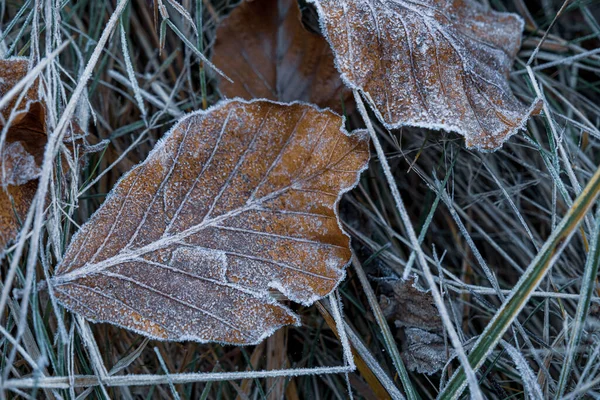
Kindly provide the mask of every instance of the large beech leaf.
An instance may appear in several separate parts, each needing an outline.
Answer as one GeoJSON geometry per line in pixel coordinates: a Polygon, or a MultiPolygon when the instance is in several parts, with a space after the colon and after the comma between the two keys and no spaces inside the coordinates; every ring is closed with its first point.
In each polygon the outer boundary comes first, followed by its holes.
{"type": "Polygon", "coordinates": [[[296,0],[255,0],[244,1],[231,12],[219,25],[212,59],[215,65],[233,79],[233,83],[221,79],[218,89],[227,97],[241,97],[246,99],[263,98],[286,102],[297,100],[310,102],[322,107],[329,107],[338,112],[342,112],[342,103],[350,98],[351,92],[344,86],[334,65],[332,52],[326,40],[321,36],[308,31],[302,26],[300,10],[296,0]]]}
{"type": "Polygon", "coordinates": [[[298,317],[272,297],[270,291],[277,290],[291,300],[307,305],[331,292],[345,275],[344,268],[350,259],[349,238],[341,229],[337,217],[337,203],[343,193],[351,189],[368,162],[368,141],[364,133],[349,136],[343,129],[341,116],[304,104],[285,105],[262,100],[249,102],[236,100],[222,102],[211,109],[184,117],[156,147],[144,162],[126,174],[114,188],[103,205],[74,237],[51,283],[58,300],[68,308],[91,320],[109,322],[157,339],[207,341],[240,344],[257,343],[282,325],[299,323],[298,317]]]}
{"type": "Polygon", "coordinates": [[[487,150],[496,149],[509,137],[523,127],[530,115],[540,111],[541,100],[537,100],[528,108],[513,96],[507,80],[509,71],[520,45],[523,22],[517,15],[491,11],[472,0],[308,0],[316,4],[323,30],[334,51],[336,62],[344,80],[351,88],[361,90],[373,104],[379,119],[389,128],[397,128],[405,125],[453,131],[465,136],[467,146],[487,150]]]}

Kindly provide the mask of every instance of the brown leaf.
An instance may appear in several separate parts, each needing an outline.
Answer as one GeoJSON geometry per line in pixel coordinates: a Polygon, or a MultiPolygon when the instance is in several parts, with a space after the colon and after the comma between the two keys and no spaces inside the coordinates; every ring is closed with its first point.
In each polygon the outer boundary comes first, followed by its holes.
{"type": "MultiPolygon", "coordinates": [[[[13,97],[7,106],[0,111],[0,131],[4,129],[6,123],[10,122],[7,131],[5,140],[0,147],[0,258],[2,258],[6,246],[16,237],[22,221],[26,215],[37,189],[37,182],[48,137],[46,131],[46,108],[38,93],[40,84],[37,78],[19,102],[20,95],[13,97]]],[[[0,59],[0,99],[21,80],[27,75],[29,63],[27,59],[19,57],[0,59]]],[[[82,143],[83,133],[77,124],[73,121],[70,126],[65,143],[69,150],[73,150],[73,139],[78,144],[82,143]]],[[[65,172],[68,168],[68,162],[63,159],[62,167],[65,172]]]]}
{"type": "Polygon", "coordinates": [[[218,26],[213,58],[214,64],[233,79],[233,83],[223,80],[219,83],[220,90],[227,98],[240,97],[246,99],[263,98],[285,102],[300,100],[316,104],[321,107],[329,107],[338,112],[342,112],[342,102],[349,100],[351,92],[345,88],[333,63],[333,56],[328,44],[324,38],[308,31],[302,26],[300,10],[296,0],[257,0],[243,2],[218,26]]]}
{"type": "Polygon", "coordinates": [[[414,371],[431,375],[442,369],[448,360],[450,350],[444,339],[440,334],[431,332],[417,328],[407,328],[404,330],[405,338],[401,354],[406,366],[410,371],[414,371]]]}
{"type": "Polygon", "coordinates": [[[523,21],[518,15],[491,11],[471,0],[423,0],[419,2],[404,0],[308,0],[317,6],[324,32],[334,51],[336,63],[346,84],[363,92],[372,103],[379,119],[390,129],[406,125],[452,131],[465,136],[467,146],[485,150],[497,149],[509,137],[523,127],[530,115],[539,113],[542,101],[538,99],[528,108],[515,98],[510,89],[507,78],[520,44],[523,21]]]}
{"type": "Polygon", "coordinates": [[[399,335],[402,339],[402,356],[409,370],[421,373],[433,374],[442,368],[448,359],[448,350],[443,335],[444,330],[442,321],[430,291],[424,291],[417,287],[414,279],[400,280],[390,283],[394,293],[389,297],[382,295],[380,299],[380,305],[386,317],[394,322],[399,329],[399,335]]]}
{"type": "Polygon", "coordinates": [[[236,101],[223,101],[208,111],[195,113],[183,118],[140,165],[124,176],[101,207],[74,238],[52,282],[57,298],[68,308],[94,321],[110,322],[156,339],[173,340],[215,341],[236,344],[258,343],[282,325],[299,323],[298,317],[268,294],[275,288],[293,301],[308,305],[331,292],[345,275],[344,267],[350,261],[349,237],[341,230],[337,217],[337,203],[342,194],[354,186],[369,157],[367,135],[347,135],[341,127],[342,119],[338,115],[303,104],[286,105],[264,101],[236,101]]]}
{"type": "MultiPolygon", "coordinates": [[[[21,222],[25,217],[37,188],[37,181],[46,141],[45,128],[45,114],[44,105],[38,99],[39,82],[35,81],[27,91],[19,103],[16,95],[6,107],[0,110],[0,131],[3,130],[12,113],[13,117],[7,132],[5,141],[0,149],[0,259],[8,243],[16,237],[21,222]]],[[[0,99],[13,87],[28,73],[28,60],[23,58],[0,59],[0,99]]]]}
{"type": "Polygon", "coordinates": [[[415,286],[415,280],[411,278],[408,280],[398,280],[392,284],[393,292],[393,296],[389,298],[383,295],[380,303],[385,316],[395,321],[396,326],[401,327],[414,327],[426,330],[441,332],[443,329],[442,321],[434,301],[433,297],[430,292],[426,292],[415,286]]]}

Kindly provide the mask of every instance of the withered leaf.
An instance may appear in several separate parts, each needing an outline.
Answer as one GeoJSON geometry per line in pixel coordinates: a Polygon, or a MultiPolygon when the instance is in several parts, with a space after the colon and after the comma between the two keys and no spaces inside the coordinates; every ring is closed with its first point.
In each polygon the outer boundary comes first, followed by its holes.
{"type": "MultiPolygon", "coordinates": [[[[21,95],[14,96],[5,108],[0,110],[0,131],[8,124],[5,140],[0,146],[0,259],[4,254],[7,244],[14,240],[19,230],[20,224],[26,215],[37,189],[37,185],[44,154],[44,150],[48,139],[46,129],[46,106],[39,96],[40,82],[37,78],[20,99],[21,95]]],[[[0,59],[0,99],[21,80],[26,77],[29,67],[29,61],[21,56],[7,59],[0,59]]],[[[82,144],[84,135],[79,126],[72,120],[65,138],[65,146],[72,152],[75,144],[82,144]]],[[[68,168],[68,162],[63,158],[62,168],[65,172],[68,168]]]]}
{"type": "MultiPolygon", "coordinates": [[[[37,180],[47,138],[45,134],[45,107],[38,97],[39,82],[35,81],[24,95],[22,101],[18,101],[19,96],[15,96],[6,107],[0,110],[0,130],[4,129],[12,115],[12,119],[8,128],[5,140],[0,149],[0,259],[8,243],[16,237],[21,222],[25,217],[37,188],[37,180]]],[[[16,58],[0,59],[0,99],[13,87],[28,73],[28,59],[16,58]]]]}
{"type": "Polygon", "coordinates": [[[354,186],[368,161],[368,141],[365,134],[349,135],[341,128],[342,117],[299,102],[288,105],[261,100],[249,102],[236,100],[222,102],[205,112],[197,112],[181,119],[144,161],[121,179],[102,206],[74,237],[51,283],[60,302],[70,309],[93,321],[110,322],[156,339],[243,344],[257,343],[282,325],[299,323],[298,317],[268,294],[270,290],[277,290],[291,300],[307,305],[331,292],[345,275],[344,268],[350,259],[349,238],[341,229],[337,219],[337,203],[342,194],[354,186]]]}
{"type": "Polygon", "coordinates": [[[397,327],[414,327],[430,331],[442,332],[443,327],[442,321],[432,296],[430,292],[426,292],[417,287],[415,280],[412,278],[408,280],[399,280],[392,283],[393,294],[389,297],[383,295],[380,302],[383,311],[387,318],[392,319],[397,327]]]}
{"type": "Polygon", "coordinates": [[[300,100],[316,104],[321,107],[329,107],[338,112],[342,112],[342,103],[350,98],[351,93],[343,84],[333,62],[333,55],[327,41],[321,36],[308,31],[302,26],[301,13],[296,0],[256,0],[242,2],[220,24],[217,31],[213,59],[214,64],[233,79],[233,83],[221,79],[219,85],[220,91],[229,98],[240,97],[246,99],[263,98],[285,102],[300,100]]]}
{"type": "Polygon", "coordinates": [[[401,355],[409,370],[421,373],[433,374],[443,367],[448,358],[448,351],[443,335],[443,324],[431,293],[424,291],[417,286],[415,279],[391,281],[392,292],[389,297],[384,295],[380,296],[380,305],[387,319],[392,320],[399,329],[398,333],[402,341],[402,351],[401,355]]]}
{"type": "Polygon", "coordinates": [[[402,358],[410,371],[414,371],[431,375],[442,369],[448,360],[450,350],[444,339],[440,334],[417,328],[407,328],[404,330],[405,340],[402,347],[402,358]]]}
{"type": "Polygon", "coordinates": [[[308,0],[316,4],[324,32],[333,49],[343,79],[350,87],[360,90],[373,104],[378,118],[389,128],[396,128],[406,125],[457,132],[465,137],[467,146],[487,151],[500,147],[505,140],[523,127],[530,115],[540,113],[542,100],[537,99],[528,109],[512,93],[507,80],[508,74],[520,45],[523,22],[518,15],[491,11],[472,0],[424,0],[420,1],[398,0],[308,0]]]}

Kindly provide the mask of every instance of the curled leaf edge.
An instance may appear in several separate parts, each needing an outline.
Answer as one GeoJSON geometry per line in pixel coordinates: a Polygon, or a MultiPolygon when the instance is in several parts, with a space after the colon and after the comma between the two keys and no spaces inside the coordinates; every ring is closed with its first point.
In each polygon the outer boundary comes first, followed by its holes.
{"type": "MultiPolygon", "coordinates": [[[[496,147],[487,148],[470,144],[469,139],[473,136],[468,136],[464,129],[446,124],[438,124],[400,121],[397,123],[388,123],[375,105],[369,93],[364,91],[361,87],[353,83],[342,70],[339,66],[338,59],[323,18],[326,14],[321,4],[320,0],[306,0],[307,3],[315,6],[319,17],[318,21],[320,29],[323,35],[332,49],[334,65],[338,72],[343,83],[349,88],[362,94],[369,104],[372,112],[375,114],[379,122],[388,130],[397,129],[404,127],[412,127],[456,133],[465,139],[465,144],[468,149],[477,150],[483,153],[492,153],[500,149],[509,139],[520,131],[525,129],[525,126],[531,116],[539,114],[541,112],[544,100],[538,96],[535,97],[524,115],[506,135],[501,139],[496,147]]],[[[521,26],[522,32],[525,24],[524,20],[520,15],[512,13],[489,10],[495,14],[502,15],[510,14],[517,18],[521,26]]],[[[517,49],[521,46],[521,38],[519,38],[517,49]]]]}

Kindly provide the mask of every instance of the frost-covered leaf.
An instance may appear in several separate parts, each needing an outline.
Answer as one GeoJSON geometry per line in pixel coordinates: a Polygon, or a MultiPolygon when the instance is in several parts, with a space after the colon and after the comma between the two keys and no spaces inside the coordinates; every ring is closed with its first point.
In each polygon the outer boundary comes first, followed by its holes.
{"type": "Polygon", "coordinates": [[[398,328],[402,343],[402,357],[408,369],[422,373],[433,374],[443,367],[448,358],[448,349],[443,336],[444,332],[443,324],[431,292],[426,292],[417,287],[414,279],[390,282],[392,291],[389,296],[381,295],[380,300],[380,305],[387,319],[393,321],[398,328]]]}
{"type": "Polygon", "coordinates": [[[74,237],[51,283],[60,302],[70,309],[93,321],[109,322],[157,339],[207,341],[240,344],[257,343],[282,325],[299,323],[298,317],[268,293],[275,289],[294,301],[307,305],[331,292],[345,275],[344,267],[350,261],[349,237],[341,230],[337,217],[337,203],[342,194],[354,186],[368,161],[368,141],[365,134],[349,135],[342,129],[342,118],[329,111],[321,111],[312,106],[298,103],[287,105],[262,100],[250,102],[238,100],[222,102],[206,112],[197,112],[181,119],[144,161],[121,179],[102,206],[74,237]]]}
{"type": "Polygon", "coordinates": [[[13,185],[21,185],[38,178],[40,171],[40,169],[36,163],[34,156],[27,152],[20,141],[15,141],[4,146],[0,159],[2,164],[2,179],[1,177],[2,186],[13,185]]]}
{"type": "MultiPolygon", "coordinates": [[[[20,223],[25,217],[37,188],[37,182],[44,149],[47,139],[45,132],[45,117],[44,106],[38,97],[39,82],[34,82],[25,94],[19,103],[18,96],[13,97],[7,106],[0,110],[0,132],[4,129],[12,113],[12,120],[8,128],[5,140],[0,147],[0,258],[2,257],[7,244],[15,238],[18,232],[20,223]]],[[[0,99],[21,80],[25,77],[28,71],[28,61],[23,58],[0,59],[0,99]]]]}
{"type": "Polygon", "coordinates": [[[307,31],[302,24],[300,11],[296,0],[257,0],[244,1],[226,18],[219,25],[214,49],[213,62],[227,75],[233,79],[233,83],[223,80],[219,84],[220,91],[229,98],[238,97],[246,99],[263,98],[286,102],[298,100],[314,103],[321,107],[329,107],[338,112],[342,112],[342,102],[350,98],[351,93],[343,84],[333,62],[333,56],[328,44],[322,36],[307,31]]]}
{"type": "Polygon", "coordinates": [[[324,32],[332,47],[343,79],[350,87],[360,90],[370,99],[380,120],[390,129],[406,125],[452,131],[465,136],[467,146],[485,150],[496,149],[509,137],[523,127],[530,115],[540,112],[541,100],[536,100],[528,109],[512,94],[507,80],[508,74],[520,45],[523,22],[517,15],[491,11],[472,0],[378,0],[308,0],[316,4],[324,32]]]}
{"type": "MultiPolygon", "coordinates": [[[[15,239],[22,221],[25,217],[37,189],[37,180],[39,176],[45,148],[48,139],[46,129],[46,110],[45,103],[39,97],[40,82],[37,78],[30,86],[19,101],[21,94],[17,94],[9,102],[7,106],[0,110],[0,131],[4,131],[8,122],[5,140],[0,142],[0,259],[8,243],[15,239]]],[[[26,77],[29,67],[28,59],[18,57],[0,60],[0,99],[20,81],[26,77]]],[[[77,124],[73,120],[68,129],[65,145],[71,152],[74,148],[73,143],[81,144],[83,133],[77,124]]],[[[68,163],[64,158],[62,165],[64,171],[68,170],[68,163]]]]}
{"type": "Polygon", "coordinates": [[[437,372],[443,368],[448,359],[449,348],[443,337],[439,333],[431,332],[417,328],[406,328],[404,331],[405,338],[403,343],[401,356],[409,370],[431,375],[437,372]]]}
{"type": "Polygon", "coordinates": [[[388,319],[392,319],[398,327],[414,327],[431,331],[442,331],[443,327],[439,313],[431,293],[424,291],[417,287],[413,278],[408,280],[399,280],[392,283],[392,288],[393,292],[390,297],[382,296],[381,304],[382,310],[388,319]]]}

